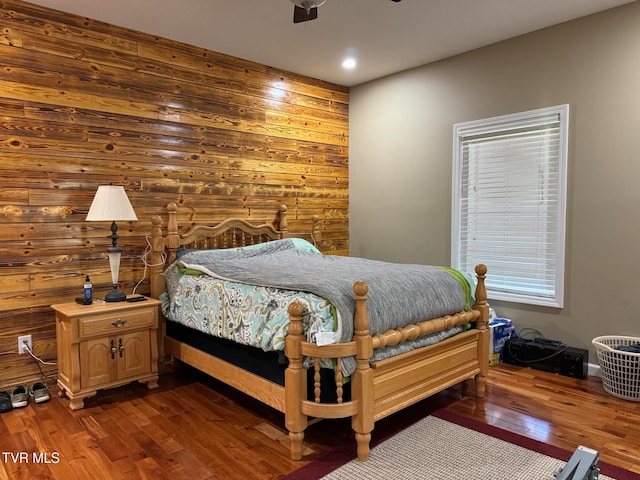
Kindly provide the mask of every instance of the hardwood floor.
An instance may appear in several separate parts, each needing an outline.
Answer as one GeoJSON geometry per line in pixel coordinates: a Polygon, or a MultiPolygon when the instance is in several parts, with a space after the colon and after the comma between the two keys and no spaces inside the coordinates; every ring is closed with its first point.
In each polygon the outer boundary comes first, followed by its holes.
{"type": "MultiPolygon", "coordinates": [[[[134,384],[103,392],[85,402],[86,409],[73,412],[67,408],[67,400],[58,398],[52,386],[52,401],[0,414],[0,479],[175,479],[276,479],[331,451],[336,444],[354,444],[348,420],[325,420],[312,425],[307,429],[305,459],[300,463],[289,459],[283,415],[185,366],[177,366],[174,372],[161,376],[160,389],[149,391],[144,385],[134,384]]],[[[640,404],[617,399],[605,393],[598,378],[580,380],[507,365],[491,367],[486,398],[482,400],[461,396],[461,386],[452,388],[411,408],[433,410],[444,407],[453,412],[573,451],[579,444],[598,450],[601,460],[640,473],[640,404]]],[[[411,412],[402,412],[378,423],[373,433],[373,441],[391,423],[401,423],[411,412]]]]}
{"type": "Polygon", "coordinates": [[[484,402],[478,402],[474,399],[464,398],[448,406],[448,410],[538,440],[572,451],[579,445],[598,450],[602,461],[636,472],[640,474],[640,403],[619,399],[604,392],[600,378],[591,376],[584,380],[580,380],[530,369],[501,364],[490,369],[488,393],[484,402]]]}

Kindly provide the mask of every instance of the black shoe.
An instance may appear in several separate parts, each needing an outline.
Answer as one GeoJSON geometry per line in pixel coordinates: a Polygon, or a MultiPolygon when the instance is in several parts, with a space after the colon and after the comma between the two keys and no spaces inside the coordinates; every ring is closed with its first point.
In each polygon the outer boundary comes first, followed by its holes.
{"type": "Polygon", "coordinates": [[[3,413],[12,410],[13,406],[12,406],[10,394],[6,391],[0,391],[0,413],[3,413]]]}

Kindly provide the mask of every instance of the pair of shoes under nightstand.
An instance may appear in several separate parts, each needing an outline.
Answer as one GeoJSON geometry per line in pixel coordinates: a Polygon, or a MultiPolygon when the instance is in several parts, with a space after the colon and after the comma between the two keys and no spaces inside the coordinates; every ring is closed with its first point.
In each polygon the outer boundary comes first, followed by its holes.
{"type": "MultiPolygon", "coordinates": [[[[25,385],[19,385],[15,386],[10,396],[10,401],[12,408],[22,408],[27,406],[29,397],[33,397],[36,404],[48,401],[50,398],[47,385],[42,382],[36,382],[27,388],[25,385]]],[[[7,393],[6,391],[1,393],[7,393]]]]}

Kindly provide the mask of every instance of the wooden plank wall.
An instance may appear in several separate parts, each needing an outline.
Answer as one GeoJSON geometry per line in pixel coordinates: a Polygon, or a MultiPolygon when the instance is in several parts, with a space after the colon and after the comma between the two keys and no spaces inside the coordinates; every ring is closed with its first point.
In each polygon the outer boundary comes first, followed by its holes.
{"type": "MultiPolygon", "coordinates": [[[[35,353],[47,361],[55,361],[55,323],[50,304],[71,301],[81,294],[84,274],[90,274],[98,298],[109,289],[110,277],[106,253],[109,224],[83,221],[98,185],[110,183],[124,185],[140,221],[119,224],[120,244],[124,249],[120,274],[121,288],[128,294],[144,273],[143,254],[152,216],[158,214],[169,201],[178,203],[182,224],[214,222],[233,215],[253,221],[272,221],[281,202],[289,206],[289,228],[294,234],[309,230],[313,214],[321,217],[323,252],[348,254],[348,89],[218,53],[15,0],[0,1],[0,269],[0,387],[33,380],[41,375],[29,355],[17,355],[17,335],[32,334],[35,353]]],[[[148,293],[148,284],[143,281],[137,293],[148,293]]],[[[55,375],[55,366],[44,366],[44,372],[55,375]]]]}

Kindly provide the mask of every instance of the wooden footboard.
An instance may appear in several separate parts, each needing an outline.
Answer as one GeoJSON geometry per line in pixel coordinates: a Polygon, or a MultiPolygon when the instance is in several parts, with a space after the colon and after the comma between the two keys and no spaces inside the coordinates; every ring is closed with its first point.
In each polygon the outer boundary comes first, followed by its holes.
{"type": "Polygon", "coordinates": [[[367,285],[361,281],[354,285],[356,306],[353,341],[320,347],[304,340],[302,325],[302,307],[294,302],[289,308],[290,324],[285,351],[290,362],[285,376],[286,394],[285,416],[291,442],[291,453],[293,460],[302,458],[303,439],[308,416],[323,418],[351,417],[356,439],[358,460],[368,460],[371,434],[376,421],[467,379],[475,378],[477,397],[484,396],[486,375],[488,370],[488,306],[484,281],[487,267],[478,264],[476,271],[478,282],[475,296],[476,302],[470,311],[426,321],[371,336],[366,306],[367,285]],[[306,375],[302,362],[304,357],[337,359],[356,356],[357,367],[351,378],[351,400],[345,403],[342,398],[342,375],[339,367],[336,372],[337,404],[320,404],[319,366],[316,362],[315,402],[306,400],[306,375]],[[369,363],[375,349],[397,344],[469,322],[475,322],[475,328],[430,346],[423,347],[385,360],[369,363]]]}

